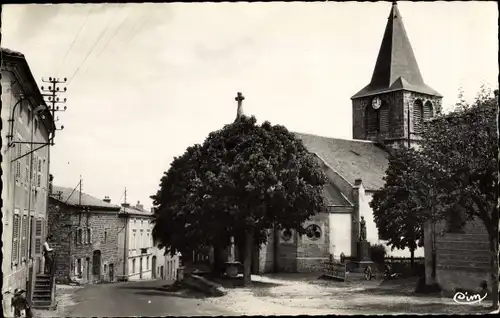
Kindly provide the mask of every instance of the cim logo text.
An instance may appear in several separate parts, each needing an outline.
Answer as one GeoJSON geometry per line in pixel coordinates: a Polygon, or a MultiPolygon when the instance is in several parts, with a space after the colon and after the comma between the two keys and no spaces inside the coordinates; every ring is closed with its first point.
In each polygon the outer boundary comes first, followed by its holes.
{"type": "Polygon", "coordinates": [[[487,293],[486,292],[482,298],[480,294],[476,294],[470,295],[466,292],[465,293],[459,292],[458,292],[454,295],[453,299],[456,303],[463,304],[474,304],[479,303],[487,297],[487,293]]]}

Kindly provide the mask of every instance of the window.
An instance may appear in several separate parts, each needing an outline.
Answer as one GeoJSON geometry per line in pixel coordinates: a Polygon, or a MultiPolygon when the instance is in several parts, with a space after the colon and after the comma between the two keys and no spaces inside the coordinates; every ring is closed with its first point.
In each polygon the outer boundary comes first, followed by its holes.
{"type": "Polygon", "coordinates": [[[83,231],[80,227],[78,230],[78,244],[83,244],[83,231]]]}
{"type": "Polygon", "coordinates": [[[107,240],[107,230],[105,230],[104,233],[104,238],[103,242],[106,242],[107,240]]]}
{"type": "Polygon", "coordinates": [[[38,159],[38,172],[41,172],[42,164],[42,160],[40,159],[38,159]]]}
{"type": "Polygon", "coordinates": [[[150,246],[151,241],[150,239],[150,235],[149,230],[146,235],[146,247],[152,246],[152,243],[150,246]]]}
{"type": "Polygon", "coordinates": [[[149,270],[149,257],[146,257],[146,270],[149,270]]]}
{"type": "Polygon", "coordinates": [[[416,99],[413,105],[413,132],[417,132],[415,133],[421,132],[424,114],[423,109],[423,105],[421,99],[416,99]]]}
{"type": "Polygon", "coordinates": [[[18,253],[19,251],[18,246],[20,233],[19,232],[20,223],[19,220],[19,216],[18,214],[14,214],[13,221],[13,232],[12,253],[12,264],[17,265],[18,261],[18,253]]]}
{"type": "Polygon", "coordinates": [[[133,230],[132,242],[132,246],[134,250],[135,249],[137,248],[136,241],[136,230],[133,230]]]}
{"type": "Polygon", "coordinates": [[[28,185],[29,181],[29,168],[27,165],[25,168],[25,176],[24,181],[26,186],[28,185]]]}
{"type": "Polygon", "coordinates": [[[83,230],[82,231],[82,242],[80,243],[84,244],[87,244],[87,230],[85,229],[83,230]]]}
{"type": "Polygon", "coordinates": [[[134,258],[132,261],[132,273],[135,273],[136,271],[136,261],[134,258]]]}
{"type": "Polygon", "coordinates": [[[321,236],[322,232],[320,227],[319,226],[315,224],[310,224],[306,229],[306,235],[310,240],[314,241],[318,240],[321,236]]]}
{"type": "Polygon", "coordinates": [[[40,188],[41,184],[41,176],[40,172],[37,176],[37,187],[40,188]]]}
{"type": "Polygon", "coordinates": [[[431,101],[426,101],[423,107],[423,121],[431,119],[433,116],[434,111],[433,110],[433,105],[431,101]]]}
{"type": "Polygon", "coordinates": [[[36,118],[34,121],[34,132],[36,133],[38,130],[38,121],[36,118]]]}
{"type": "Polygon", "coordinates": [[[92,230],[91,228],[87,228],[87,242],[88,244],[92,244],[92,230]]]}
{"type": "Polygon", "coordinates": [[[380,127],[379,128],[380,132],[384,133],[389,132],[391,123],[391,119],[390,116],[391,116],[389,104],[385,101],[383,100],[381,106],[379,110],[379,123],[380,127]]]}
{"type": "Polygon", "coordinates": [[[365,115],[365,123],[366,133],[369,135],[377,134],[379,132],[380,126],[380,111],[372,108],[370,104],[366,106],[365,115]]]}
{"type": "Polygon", "coordinates": [[[140,240],[139,247],[142,248],[146,246],[144,246],[143,235],[143,230],[140,230],[140,240]]]}

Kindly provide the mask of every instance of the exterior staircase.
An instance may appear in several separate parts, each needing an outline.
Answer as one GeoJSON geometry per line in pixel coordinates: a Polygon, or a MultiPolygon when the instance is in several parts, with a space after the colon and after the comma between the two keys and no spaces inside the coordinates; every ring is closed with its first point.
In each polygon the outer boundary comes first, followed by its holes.
{"type": "Polygon", "coordinates": [[[48,310],[52,309],[54,301],[53,300],[53,281],[50,274],[37,274],[36,277],[35,285],[32,298],[33,308],[37,309],[48,310]]]}

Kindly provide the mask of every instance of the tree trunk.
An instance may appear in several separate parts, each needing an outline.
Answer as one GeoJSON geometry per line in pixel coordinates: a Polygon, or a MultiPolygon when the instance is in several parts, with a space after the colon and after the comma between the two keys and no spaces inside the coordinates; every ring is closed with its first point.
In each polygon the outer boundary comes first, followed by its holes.
{"type": "Polygon", "coordinates": [[[244,261],[244,269],[243,282],[244,286],[247,286],[251,284],[251,273],[252,255],[254,243],[254,230],[255,229],[252,228],[248,229],[245,236],[244,261]]]}
{"type": "Polygon", "coordinates": [[[412,247],[412,249],[410,249],[411,257],[411,270],[413,271],[415,269],[414,264],[414,257],[415,251],[412,247]]]}
{"type": "Polygon", "coordinates": [[[492,300],[493,302],[492,309],[496,311],[499,307],[499,272],[498,255],[499,251],[498,247],[498,237],[490,233],[489,235],[491,256],[490,257],[490,262],[492,270],[491,274],[491,278],[492,300]]]}

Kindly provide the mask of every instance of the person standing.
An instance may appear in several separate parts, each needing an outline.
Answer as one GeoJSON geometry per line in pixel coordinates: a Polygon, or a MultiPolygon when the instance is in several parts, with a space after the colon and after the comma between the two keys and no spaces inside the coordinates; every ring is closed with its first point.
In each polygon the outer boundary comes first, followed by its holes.
{"type": "Polygon", "coordinates": [[[54,260],[54,252],[52,248],[50,247],[48,242],[52,240],[53,236],[49,235],[46,238],[46,240],[43,245],[43,254],[45,261],[45,273],[50,273],[51,271],[54,260]]]}

